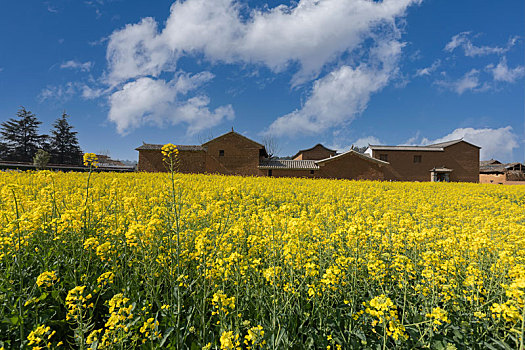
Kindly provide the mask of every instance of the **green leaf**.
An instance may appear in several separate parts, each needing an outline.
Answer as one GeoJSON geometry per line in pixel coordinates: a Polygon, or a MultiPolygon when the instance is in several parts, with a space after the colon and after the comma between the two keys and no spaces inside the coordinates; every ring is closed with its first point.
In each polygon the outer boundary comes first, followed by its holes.
{"type": "Polygon", "coordinates": [[[174,328],[173,327],[169,327],[171,328],[168,328],[166,332],[159,345],[159,347],[162,347],[172,332],[173,332],[174,328]]]}

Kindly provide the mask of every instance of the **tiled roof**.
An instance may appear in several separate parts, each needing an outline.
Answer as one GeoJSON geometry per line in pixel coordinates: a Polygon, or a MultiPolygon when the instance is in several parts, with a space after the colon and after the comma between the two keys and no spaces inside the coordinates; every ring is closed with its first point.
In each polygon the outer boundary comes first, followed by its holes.
{"type": "MultiPolygon", "coordinates": [[[[202,151],[206,149],[202,146],[194,145],[176,145],[179,151],[202,151]]],[[[136,150],[161,150],[163,146],[162,144],[150,144],[144,143],[144,144],[136,148],[136,150]]]]}
{"type": "MultiPolygon", "coordinates": [[[[480,173],[504,173],[508,170],[513,170],[511,169],[515,167],[519,168],[520,163],[489,164],[481,164],[484,162],[480,162],[480,173]]],[[[521,166],[522,169],[525,166],[521,166]]]]}
{"type": "Polygon", "coordinates": [[[369,148],[373,150],[392,150],[413,151],[444,151],[444,148],[455,144],[460,142],[464,142],[475,147],[482,148],[472,144],[461,139],[457,139],[459,140],[455,140],[444,142],[423,146],[416,146],[404,145],[396,146],[374,145],[369,145],[369,148]]]}
{"type": "Polygon", "coordinates": [[[494,165],[498,165],[503,163],[493,159],[489,159],[491,160],[480,161],[480,166],[494,165]]]}
{"type": "Polygon", "coordinates": [[[378,151],[385,150],[392,150],[411,151],[444,151],[444,148],[440,147],[424,146],[397,146],[375,145],[370,145],[369,148],[373,150],[380,150],[378,151]]]}
{"type": "Polygon", "coordinates": [[[259,169],[278,169],[299,170],[314,170],[319,169],[319,167],[314,160],[263,160],[259,165],[259,169]]]}
{"type": "Polygon", "coordinates": [[[389,164],[388,162],[384,161],[374,158],[362,153],[360,153],[354,150],[349,150],[349,151],[321,160],[316,161],[316,163],[322,163],[337,159],[343,157],[347,155],[352,154],[361,158],[365,160],[381,164],[389,164]]]}

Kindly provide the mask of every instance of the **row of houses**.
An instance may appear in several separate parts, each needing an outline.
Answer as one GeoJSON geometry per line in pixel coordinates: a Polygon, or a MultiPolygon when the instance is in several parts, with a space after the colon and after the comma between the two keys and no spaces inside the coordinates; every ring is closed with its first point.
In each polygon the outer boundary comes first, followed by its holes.
{"type": "MultiPolygon", "coordinates": [[[[271,159],[263,145],[232,130],[201,145],[178,145],[179,155],[179,164],[178,171],[184,173],[213,173],[233,175],[349,179],[364,180],[409,181],[434,181],[479,182],[479,147],[463,140],[457,140],[424,146],[396,146],[370,145],[365,154],[352,150],[340,154],[320,144],[308,149],[301,150],[290,160],[271,159]]],[[[135,149],[139,152],[138,171],[159,172],[167,171],[161,152],[162,145],[145,143],[135,149]]]]}
{"type": "Polygon", "coordinates": [[[525,183],[525,165],[519,162],[509,163],[502,163],[497,160],[492,159],[490,160],[480,162],[480,183],[503,184],[518,184],[525,183]]]}

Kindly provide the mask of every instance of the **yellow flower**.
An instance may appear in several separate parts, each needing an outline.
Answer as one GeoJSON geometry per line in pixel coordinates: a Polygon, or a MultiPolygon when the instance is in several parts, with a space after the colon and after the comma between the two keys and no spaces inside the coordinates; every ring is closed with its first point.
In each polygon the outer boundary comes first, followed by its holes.
{"type": "Polygon", "coordinates": [[[31,332],[30,333],[27,338],[29,341],[28,345],[35,345],[35,347],[39,346],[39,344],[45,344],[45,339],[49,340],[56,332],[55,331],[51,332],[51,330],[49,326],[42,325],[40,326],[39,326],[31,332]]]}
{"type": "Polygon", "coordinates": [[[98,157],[93,153],[85,153],[83,156],[83,164],[88,167],[98,167],[97,160],[98,162],[98,157]]]}
{"type": "Polygon", "coordinates": [[[432,313],[426,314],[427,319],[428,318],[432,318],[435,325],[441,325],[444,323],[450,323],[450,320],[448,319],[448,315],[446,311],[439,307],[435,307],[434,309],[433,307],[432,313]]]}
{"type": "Polygon", "coordinates": [[[56,276],[56,271],[46,271],[42,273],[37,277],[36,284],[40,287],[44,286],[45,287],[51,287],[58,279],[57,274],[56,276]]]}
{"type": "Polygon", "coordinates": [[[170,143],[163,145],[161,152],[164,157],[167,158],[178,155],[179,152],[177,146],[170,143]]]}

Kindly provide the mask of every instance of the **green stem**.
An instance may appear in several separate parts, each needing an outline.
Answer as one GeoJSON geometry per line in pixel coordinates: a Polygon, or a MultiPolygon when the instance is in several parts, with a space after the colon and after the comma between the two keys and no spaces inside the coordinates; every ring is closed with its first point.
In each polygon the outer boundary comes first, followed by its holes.
{"type": "Polygon", "coordinates": [[[19,212],[17,199],[14,190],[12,189],[15,205],[16,214],[17,230],[18,249],[16,253],[16,259],[18,271],[19,279],[19,296],[18,300],[19,318],[20,346],[20,348],[23,348],[24,334],[23,311],[22,301],[23,287],[23,282],[22,271],[20,263],[21,253],[21,235],[19,221],[19,212]]]}

